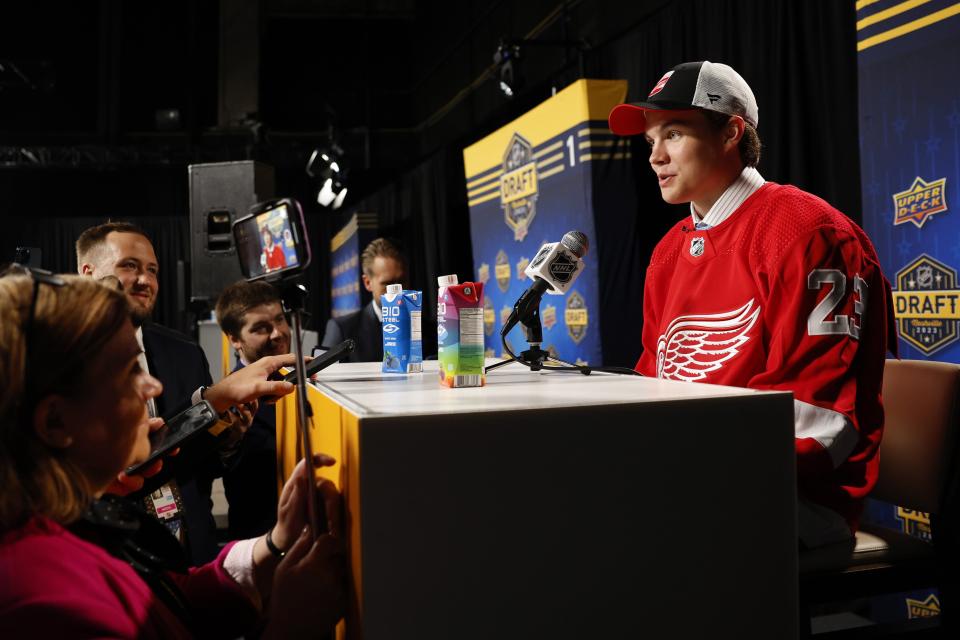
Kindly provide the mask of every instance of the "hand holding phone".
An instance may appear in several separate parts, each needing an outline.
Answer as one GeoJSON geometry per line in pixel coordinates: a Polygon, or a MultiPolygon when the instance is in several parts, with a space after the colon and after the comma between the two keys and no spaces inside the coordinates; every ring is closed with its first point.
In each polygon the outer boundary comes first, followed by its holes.
{"type": "Polygon", "coordinates": [[[217,423],[218,415],[208,401],[203,400],[178,414],[149,435],[151,450],[149,455],[146,459],[127,468],[125,472],[128,476],[141,473],[147,470],[164,456],[169,454],[195,436],[206,431],[217,423]]]}
{"type": "MultiPolygon", "coordinates": [[[[355,341],[351,339],[347,339],[306,363],[306,376],[309,378],[320,371],[337,362],[344,356],[355,350],[356,345],[355,341]]],[[[286,374],[282,379],[293,384],[297,383],[296,369],[286,374]]]]}

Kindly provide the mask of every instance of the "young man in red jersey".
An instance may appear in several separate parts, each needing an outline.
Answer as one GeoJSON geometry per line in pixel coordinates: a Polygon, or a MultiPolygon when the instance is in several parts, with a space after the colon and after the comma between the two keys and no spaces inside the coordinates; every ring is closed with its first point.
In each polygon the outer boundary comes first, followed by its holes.
{"type": "Polygon", "coordinates": [[[663,76],[643,103],[617,105],[609,116],[610,130],[622,136],[643,134],[650,147],[649,160],[666,203],[690,203],[690,217],[679,221],[656,246],[645,277],[643,351],[635,369],[647,376],[771,390],[793,391],[795,401],[795,442],[797,455],[800,544],[810,547],[849,539],[858,526],[863,500],[876,482],[883,415],[880,393],[886,352],[896,344],[889,336],[890,289],[869,239],[857,225],[821,199],[794,187],[765,181],[755,167],[759,159],[758,110],[752,90],[732,67],[707,61],[680,64],[663,76]]]}

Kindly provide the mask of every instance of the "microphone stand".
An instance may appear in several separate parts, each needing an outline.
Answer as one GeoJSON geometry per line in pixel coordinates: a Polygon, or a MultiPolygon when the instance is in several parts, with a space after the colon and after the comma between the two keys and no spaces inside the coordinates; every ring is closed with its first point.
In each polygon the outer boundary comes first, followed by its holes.
{"type": "Polygon", "coordinates": [[[519,322],[522,326],[525,336],[530,348],[523,351],[518,355],[513,354],[506,343],[506,335],[517,324],[516,320],[505,325],[501,333],[504,349],[511,357],[498,363],[485,367],[485,374],[513,362],[517,362],[526,366],[532,371],[539,371],[545,368],[554,369],[549,363],[556,363],[564,367],[564,370],[574,370],[579,371],[585,375],[589,375],[592,370],[588,367],[575,365],[555,358],[541,348],[542,340],[542,326],[539,311],[539,304],[529,308],[519,322]]]}
{"type": "Polygon", "coordinates": [[[310,436],[310,427],[312,420],[312,410],[307,400],[307,386],[306,367],[303,356],[302,333],[302,316],[308,291],[302,283],[284,281],[278,284],[285,310],[290,312],[292,321],[293,345],[296,360],[295,367],[297,376],[296,395],[297,421],[302,440],[308,478],[307,483],[308,517],[314,538],[327,531],[326,513],[318,509],[316,483],[314,471],[312,442],[310,436]]]}

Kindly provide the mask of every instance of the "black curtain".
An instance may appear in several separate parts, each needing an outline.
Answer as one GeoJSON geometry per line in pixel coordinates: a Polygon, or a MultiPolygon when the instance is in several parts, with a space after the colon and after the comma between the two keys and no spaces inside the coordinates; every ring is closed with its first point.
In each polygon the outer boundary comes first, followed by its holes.
{"type": "MultiPolygon", "coordinates": [[[[186,294],[178,281],[178,262],[189,260],[189,219],[185,216],[138,216],[112,219],[130,221],[143,228],[151,239],[160,265],[159,282],[159,292],[153,318],[162,324],[189,333],[194,333],[185,312],[186,294]]],[[[106,221],[106,217],[38,217],[27,215],[5,216],[3,223],[5,231],[0,238],[0,263],[11,260],[17,246],[37,247],[41,252],[41,267],[60,273],[77,273],[74,242],[83,230],[106,221]]]]}
{"type": "MultiPolygon", "coordinates": [[[[861,218],[855,29],[854,3],[817,0],[798,2],[791,0],[689,0],[668,5],[645,21],[631,28],[599,49],[593,69],[602,77],[629,80],[628,101],[642,100],[665,72],[680,62],[702,60],[726,63],[738,70],[754,90],[759,107],[759,133],[764,146],[759,169],[766,179],[795,185],[821,197],[859,223],[861,218]]],[[[646,164],[646,149],[641,139],[634,146],[634,161],[646,164]]],[[[644,198],[642,202],[656,204],[659,197],[644,198]]],[[[651,171],[646,180],[656,186],[651,171]]]]}
{"type": "MultiPolygon", "coordinates": [[[[409,280],[412,287],[423,291],[427,301],[436,300],[436,276],[456,272],[462,281],[473,277],[473,265],[469,226],[469,215],[466,197],[462,151],[461,147],[449,146],[436,153],[386,187],[359,202],[351,211],[377,214],[379,229],[377,235],[395,238],[401,242],[409,261],[409,280]]],[[[426,304],[423,316],[435,322],[436,308],[432,304],[426,304]]]]}

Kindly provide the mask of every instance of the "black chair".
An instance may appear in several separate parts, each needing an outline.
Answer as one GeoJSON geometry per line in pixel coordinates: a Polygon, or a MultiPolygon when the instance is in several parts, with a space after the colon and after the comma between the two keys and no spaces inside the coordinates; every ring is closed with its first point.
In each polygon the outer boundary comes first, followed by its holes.
{"type": "MultiPolygon", "coordinates": [[[[939,588],[942,613],[938,619],[915,622],[918,629],[955,627],[951,611],[958,567],[958,480],[956,452],[956,434],[960,420],[960,365],[928,361],[888,360],[885,365],[883,395],[886,418],[880,450],[880,468],[878,482],[870,497],[882,501],[931,514],[932,543],[880,526],[864,523],[853,543],[800,551],[799,561],[802,632],[810,633],[810,608],[815,604],[846,601],[930,587],[939,588]]],[[[862,629],[852,634],[864,637],[862,629]]]]}

